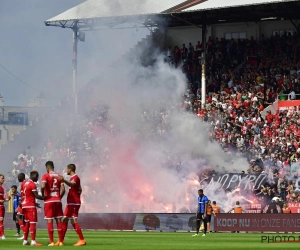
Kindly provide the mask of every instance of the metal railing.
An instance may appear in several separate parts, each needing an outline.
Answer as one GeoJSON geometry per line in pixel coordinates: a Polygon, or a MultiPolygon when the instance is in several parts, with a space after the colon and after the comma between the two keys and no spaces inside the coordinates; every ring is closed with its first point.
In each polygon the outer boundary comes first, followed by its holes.
{"type": "Polygon", "coordinates": [[[278,93],[277,98],[278,101],[283,100],[300,100],[300,94],[292,94],[294,95],[288,94],[279,94],[278,93]],[[296,97],[299,96],[299,99],[296,97]],[[294,97],[293,99],[290,97],[294,97]]]}

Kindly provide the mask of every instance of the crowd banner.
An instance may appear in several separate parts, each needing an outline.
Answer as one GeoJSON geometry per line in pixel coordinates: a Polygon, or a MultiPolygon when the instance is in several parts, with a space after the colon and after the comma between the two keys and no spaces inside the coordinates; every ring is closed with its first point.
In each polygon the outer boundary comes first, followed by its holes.
{"type": "Polygon", "coordinates": [[[229,173],[227,174],[219,175],[215,175],[207,179],[208,184],[206,188],[212,190],[222,189],[225,190],[232,190],[238,187],[245,190],[257,190],[261,188],[262,187],[260,186],[265,184],[268,176],[265,174],[249,174],[233,173],[229,173]]]}
{"type": "Polygon", "coordinates": [[[248,213],[261,213],[261,212],[263,209],[263,205],[259,203],[250,203],[246,204],[243,204],[242,206],[245,212],[248,213]]]}
{"type": "Polygon", "coordinates": [[[296,202],[290,202],[289,201],[288,206],[291,210],[291,213],[300,213],[300,203],[296,202]]]}
{"type": "Polygon", "coordinates": [[[271,105],[270,105],[267,107],[262,111],[260,113],[264,120],[267,113],[267,111],[271,111],[272,114],[276,114],[277,111],[285,110],[289,110],[289,112],[292,112],[296,110],[299,110],[299,108],[296,108],[300,106],[300,100],[277,100],[271,105]]]}
{"type": "Polygon", "coordinates": [[[291,112],[295,110],[295,107],[300,106],[300,100],[287,100],[285,101],[278,101],[278,110],[289,110],[291,112]]]}
{"type": "Polygon", "coordinates": [[[253,214],[249,213],[237,214],[219,214],[215,217],[214,222],[214,230],[220,232],[240,231],[251,232],[300,232],[300,214],[253,214]]]}

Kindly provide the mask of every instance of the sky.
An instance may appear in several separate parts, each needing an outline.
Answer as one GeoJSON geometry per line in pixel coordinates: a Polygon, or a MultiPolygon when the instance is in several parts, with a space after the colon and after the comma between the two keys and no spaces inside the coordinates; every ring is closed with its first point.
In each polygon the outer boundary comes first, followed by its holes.
{"type": "MultiPolygon", "coordinates": [[[[34,90],[17,80],[0,67],[0,93],[4,98],[4,106],[27,106],[30,99],[35,99],[42,91],[46,96],[46,100],[47,106],[52,106],[57,104],[60,99],[72,93],[72,30],[55,27],[46,27],[44,21],[61,13],[83,2],[82,0],[53,0],[49,1],[43,0],[12,0],[8,1],[1,1],[0,6],[0,31],[1,35],[0,44],[0,64],[24,82],[31,86],[39,91],[34,90]]],[[[85,43],[79,42],[78,47],[78,85],[82,87],[92,79],[94,78],[97,73],[96,67],[102,68],[104,64],[108,64],[116,60],[124,54],[139,41],[150,32],[146,29],[128,29],[124,30],[106,30],[87,32],[85,43]],[[115,39],[117,33],[120,40],[115,39]],[[118,41],[126,41],[126,44],[120,42],[118,41]]]]}

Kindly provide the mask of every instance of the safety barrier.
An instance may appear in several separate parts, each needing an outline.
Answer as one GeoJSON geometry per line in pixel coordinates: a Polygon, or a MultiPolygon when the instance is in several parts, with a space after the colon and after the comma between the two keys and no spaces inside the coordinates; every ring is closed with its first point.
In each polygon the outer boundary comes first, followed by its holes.
{"type": "MultiPolygon", "coordinates": [[[[189,214],[165,213],[160,214],[134,213],[106,213],[104,214],[86,213],[81,215],[80,213],[79,222],[83,230],[125,230],[148,231],[164,231],[169,232],[180,231],[187,232],[196,230],[196,217],[194,213],[189,214]]],[[[259,214],[255,213],[233,214],[226,214],[217,214],[217,217],[212,216],[211,231],[226,232],[238,231],[251,232],[300,232],[300,214],[259,214]]],[[[15,225],[12,219],[12,214],[7,213],[5,217],[4,224],[5,228],[15,228],[15,225]]],[[[39,213],[37,227],[39,229],[47,229],[47,224],[42,215],[39,213]]],[[[72,228],[69,224],[70,230],[72,228]]]]}
{"type": "MultiPolygon", "coordinates": [[[[82,229],[101,230],[143,230],[166,231],[196,231],[196,218],[195,213],[189,214],[185,214],[163,213],[159,214],[147,213],[84,213],[79,215],[79,222],[82,228],[82,229]]],[[[12,213],[7,213],[5,217],[4,224],[5,228],[15,228],[15,225],[12,219],[12,213]]],[[[43,214],[39,212],[38,217],[37,229],[47,229],[47,223],[43,218],[43,214]]]]}
{"type": "Polygon", "coordinates": [[[241,232],[278,232],[276,233],[285,232],[300,232],[300,214],[255,214],[245,213],[243,214],[218,214],[214,222],[214,230],[220,232],[240,231],[241,232]]]}

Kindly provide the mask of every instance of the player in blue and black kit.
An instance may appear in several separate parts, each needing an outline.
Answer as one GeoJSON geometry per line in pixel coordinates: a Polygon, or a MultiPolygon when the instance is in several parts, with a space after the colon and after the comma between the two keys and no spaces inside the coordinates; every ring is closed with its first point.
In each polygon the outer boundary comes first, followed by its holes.
{"type": "Polygon", "coordinates": [[[11,195],[13,198],[13,222],[14,220],[16,224],[17,234],[14,236],[20,236],[20,226],[17,217],[17,211],[19,204],[21,200],[20,194],[17,190],[17,186],[16,185],[12,185],[14,186],[11,186],[11,195]]]}
{"type": "Polygon", "coordinates": [[[208,198],[203,194],[203,190],[199,188],[198,193],[198,206],[196,214],[197,219],[196,234],[192,235],[193,236],[198,236],[201,223],[202,220],[204,224],[204,232],[202,236],[204,236],[206,235],[207,227],[207,219],[206,221],[207,214],[207,210],[208,198]]]}

